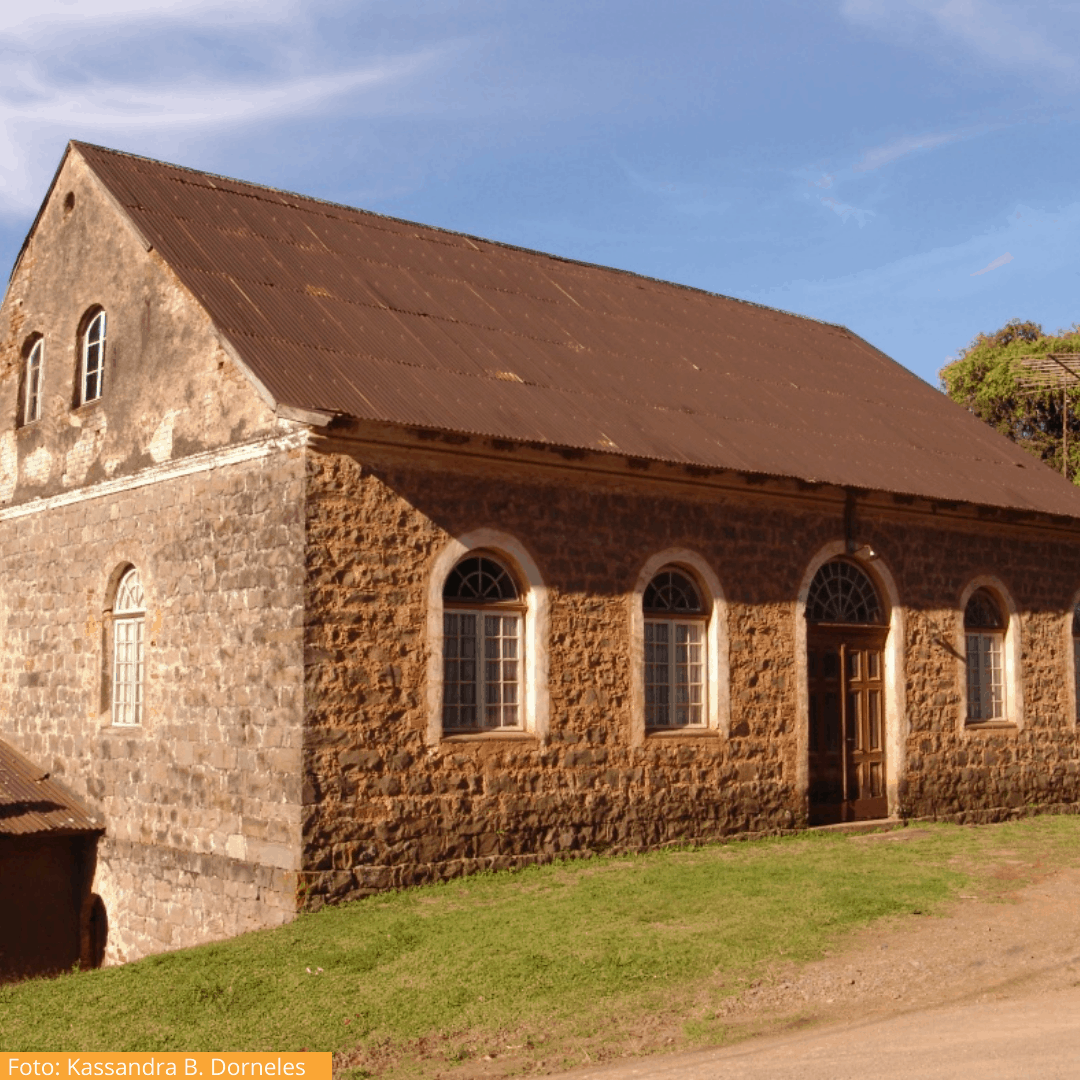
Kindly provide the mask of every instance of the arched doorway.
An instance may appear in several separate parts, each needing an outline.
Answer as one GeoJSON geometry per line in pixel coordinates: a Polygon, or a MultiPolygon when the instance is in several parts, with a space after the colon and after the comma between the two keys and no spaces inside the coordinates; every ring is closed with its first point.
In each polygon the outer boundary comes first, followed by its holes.
{"type": "Polygon", "coordinates": [[[887,817],[884,656],[888,627],[880,596],[869,576],[854,562],[836,558],[822,565],[811,583],[806,602],[809,727],[809,818],[812,825],[887,817]]]}

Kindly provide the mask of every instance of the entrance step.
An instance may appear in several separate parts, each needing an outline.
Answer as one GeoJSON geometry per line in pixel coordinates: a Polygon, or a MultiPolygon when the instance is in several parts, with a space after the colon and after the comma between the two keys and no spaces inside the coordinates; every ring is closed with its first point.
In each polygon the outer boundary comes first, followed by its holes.
{"type": "Polygon", "coordinates": [[[809,827],[809,831],[817,831],[850,834],[862,834],[892,831],[906,827],[906,820],[896,817],[878,819],[836,823],[809,827]]]}

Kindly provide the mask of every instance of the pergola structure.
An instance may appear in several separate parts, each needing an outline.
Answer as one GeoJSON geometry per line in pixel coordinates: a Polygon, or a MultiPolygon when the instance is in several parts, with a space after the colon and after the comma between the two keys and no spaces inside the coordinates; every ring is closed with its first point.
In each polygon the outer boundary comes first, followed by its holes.
{"type": "Polygon", "coordinates": [[[1067,392],[1070,387],[1080,386],[1080,353],[1049,353],[1020,357],[1020,364],[1031,375],[1020,379],[1021,384],[1036,391],[1060,390],[1062,395],[1062,417],[1063,439],[1062,474],[1068,478],[1068,417],[1067,392]]]}

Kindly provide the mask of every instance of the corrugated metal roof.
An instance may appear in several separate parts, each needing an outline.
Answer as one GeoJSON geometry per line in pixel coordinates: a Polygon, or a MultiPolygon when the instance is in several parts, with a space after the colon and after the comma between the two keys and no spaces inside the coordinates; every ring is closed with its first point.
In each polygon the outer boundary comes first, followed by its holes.
{"type": "Polygon", "coordinates": [[[104,831],[103,825],[63,786],[4,741],[0,740],[0,835],[30,835],[44,833],[80,833],[104,831]]]}
{"type": "Polygon", "coordinates": [[[78,143],[73,144],[279,404],[387,422],[956,501],[1080,517],[1080,491],[857,336],[841,327],[625,272],[579,263],[78,143]]]}

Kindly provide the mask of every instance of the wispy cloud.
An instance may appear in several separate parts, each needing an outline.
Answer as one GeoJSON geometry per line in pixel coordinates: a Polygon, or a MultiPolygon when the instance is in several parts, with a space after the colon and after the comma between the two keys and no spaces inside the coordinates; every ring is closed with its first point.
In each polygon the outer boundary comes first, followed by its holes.
{"type": "Polygon", "coordinates": [[[47,0],[29,16],[19,17],[7,10],[0,18],[0,50],[8,60],[0,69],[0,214],[24,214],[36,204],[62,144],[71,136],[167,155],[174,141],[326,112],[361,110],[368,115],[389,110],[392,94],[432,69],[455,45],[429,45],[334,65],[307,34],[303,9],[285,0],[272,0],[265,4],[212,0],[88,0],[76,7],[59,0],[47,0]],[[258,61],[246,65],[224,62],[220,53],[222,32],[229,41],[245,35],[284,41],[282,48],[258,50],[258,61]],[[138,70],[137,62],[121,66],[107,60],[118,55],[139,56],[143,41],[176,41],[168,70],[138,70]],[[216,48],[204,48],[198,39],[207,29],[214,29],[216,48]],[[101,44],[102,62],[86,64],[94,42],[101,44]]]}
{"type": "Polygon", "coordinates": [[[862,228],[869,219],[875,216],[873,211],[857,208],[833,198],[821,198],[820,203],[838,215],[845,224],[852,217],[858,224],[862,228]]]}
{"type": "Polygon", "coordinates": [[[862,157],[852,168],[852,172],[865,172],[875,170],[917,151],[929,150],[952,142],[960,138],[963,133],[958,131],[949,133],[915,136],[902,136],[882,145],[865,151],[862,157]]]}
{"type": "Polygon", "coordinates": [[[1019,72],[1027,78],[1073,85],[1080,73],[1080,65],[1074,53],[1060,47],[1059,42],[1074,40],[1080,27],[1080,15],[1075,4],[1039,5],[1037,22],[1033,15],[1033,5],[1025,0],[998,1],[990,0],[842,0],[839,11],[849,20],[893,36],[900,36],[916,47],[940,51],[942,45],[963,47],[971,55],[996,68],[1019,72]]]}
{"type": "Polygon", "coordinates": [[[1008,263],[1014,260],[1012,254],[1008,252],[994,259],[981,269],[972,273],[970,276],[979,276],[1008,263]]]}

